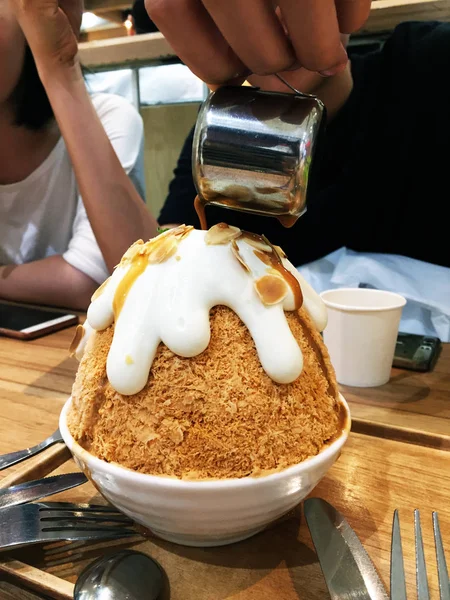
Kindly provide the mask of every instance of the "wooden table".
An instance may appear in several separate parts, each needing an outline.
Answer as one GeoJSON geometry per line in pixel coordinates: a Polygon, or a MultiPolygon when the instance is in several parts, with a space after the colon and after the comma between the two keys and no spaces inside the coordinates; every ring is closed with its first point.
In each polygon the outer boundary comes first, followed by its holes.
{"type": "MultiPolygon", "coordinates": [[[[388,588],[389,575],[390,530],[394,508],[400,509],[409,590],[413,598],[414,572],[412,513],[413,508],[422,508],[424,535],[433,600],[438,598],[431,525],[431,510],[438,510],[449,562],[450,555],[450,345],[446,343],[434,371],[422,374],[393,369],[391,381],[383,387],[368,389],[342,387],[342,392],[349,402],[353,418],[352,432],[341,457],[312,494],[327,499],[344,512],[368,551],[388,588]]],[[[156,540],[136,543],[161,561],[172,581],[172,600],[229,600],[262,600],[275,597],[279,600],[317,600],[328,597],[307,529],[298,513],[292,513],[283,523],[252,539],[225,549],[203,550],[188,549],[156,540]],[[214,595],[205,592],[208,581],[214,581],[214,595]],[[198,581],[204,581],[203,594],[199,594],[198,581]]],[[[66,354],[74,330],[66,330],[44,338],[25,343],[0,337],[0,454],[38,443],[56,429],[60,410],[70,393],[77,363],[66,354]]],[[[52,562],[35,554],[35,566],[44,567],[50,578],[57,576],[67,580],[68,595],[81,567],[94,557],[93,553],[63,556],[52,562]]],[[[43,597],[16,587],[17,582],[0,582],[0,598],[31,600],[43,597]]],[[[61,445],[51,450],[51,470],[59,468],[58,472],[74,470],[73,462],[65,463],[68,451],[61,445]]],[[[60,496],[70,501],[88,501],[96,495],[96,490],[87,484],[60,496]]],[[[1,486],[20,480],[24,465],[6,470],[1,486]]],[[[36,477],[48,470],[42,471],[36,459],[36,477]]]]}
{"type": "Polygon", "coordinates": [[[421,373],[399,369],[393,369],[389,384],[376,388],[356,388],[341,386],[341,391],[350,404],[352,414],[354,431],[450,450],[450,344],[444,344],[439,359],[433,371],[426,373],[421,373]]]}

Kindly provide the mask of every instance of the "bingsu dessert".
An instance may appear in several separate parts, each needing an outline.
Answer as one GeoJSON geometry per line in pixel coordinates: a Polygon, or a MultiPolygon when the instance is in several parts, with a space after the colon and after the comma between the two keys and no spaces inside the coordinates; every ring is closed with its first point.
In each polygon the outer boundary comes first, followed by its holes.
{"type": "Polygon", "coordinates": [[[171,229],[146,242],[138,241],[126,253],[110,278],[94,294],[83,329],[79,328],[72,349],[80,360],[67,419],[69,431],[81,447],[100,459],[141,473],[190,480],[199,480],[256,477],[280,471],[316,455],[343,433],[347,413],[340,401],[334,371],[320,333],[326,325],[326,309],[321,299],[299,274],[280,249],[265,238],[222,223],[202,232],[186,225],[171,229]]]}

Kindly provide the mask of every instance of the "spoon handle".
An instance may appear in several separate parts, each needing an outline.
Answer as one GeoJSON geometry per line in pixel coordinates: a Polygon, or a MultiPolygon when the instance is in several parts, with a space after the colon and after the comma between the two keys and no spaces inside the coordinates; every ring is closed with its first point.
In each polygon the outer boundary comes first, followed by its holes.
{"type": "Polygon", "coordinates": [[[59,442],[63,442],[63,439],[58,428],[51,436],[50,436],[38,444],[30,448],[6,454],[0,456],[0,471],[38,454],[50,446],[59,442]]]}

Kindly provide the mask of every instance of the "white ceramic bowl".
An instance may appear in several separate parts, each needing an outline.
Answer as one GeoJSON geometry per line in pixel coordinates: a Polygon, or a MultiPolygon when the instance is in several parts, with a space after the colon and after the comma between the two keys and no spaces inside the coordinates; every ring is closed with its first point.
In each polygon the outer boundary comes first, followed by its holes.
{"type": "Polygon", "coordinates": [[[67,400],[60,417],[60,431],[76,462],[110,503],[138,523],[149,529],[160,538],[183,545],[200,547],[225,545],[245,539],[257,533],[300,503],[315,487],[339,456],[342,448],[347,439],[351,424],[349,408],[342,395],[341,400],[347,412],[346,427],[340,436],[317,455],[282,471],[262,477],[207,481],[186,481],[144,474],[98,459],[82,448],[71,436],[66,423],[66,415],[72,399],[67,400]]]}

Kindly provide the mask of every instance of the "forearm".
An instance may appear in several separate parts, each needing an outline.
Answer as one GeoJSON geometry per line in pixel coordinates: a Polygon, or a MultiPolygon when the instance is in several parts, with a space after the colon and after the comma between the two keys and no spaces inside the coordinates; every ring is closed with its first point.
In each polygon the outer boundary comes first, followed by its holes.
{"type": "Polygon", "coordinates": [[[117,265],[126,249],[138,239],[148,239],[157,234],[157,225],[120,163],[100,121],[86,89],[78,63],[73,66],[64,66],[50,73],[38,64],[40,75],[51,103],[72,162],[78,185],[94,233],[110,272],[117,265]]]}
{"type": "Polygon", "coordinates": [[[66,307],[81,310],[85,310],[88,306],[93,293],[98,286],[92,279],[65,261],[62,256],[57,255],[21,265],[0,266],[0,299],[12,301],[66,307]]]}

